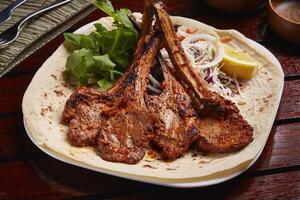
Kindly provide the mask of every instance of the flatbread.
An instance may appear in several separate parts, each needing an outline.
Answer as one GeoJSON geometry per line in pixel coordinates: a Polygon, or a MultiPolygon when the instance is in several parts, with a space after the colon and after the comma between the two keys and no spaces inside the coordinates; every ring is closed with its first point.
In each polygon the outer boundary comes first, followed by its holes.
{"type": "MultiPolygon", "coordinates": [[[[266,142],[272,127],[280,101],[284,81],[284,77],[282,69],[279,63],[271,53],[259,44],[247,38],[240,33],[234,30],[219,30],[194,20],[182,17],[172,17],[173,23],[182,25],[200,30],[212,31],[217,33],[221,36],[229,35],[234,38],[233,44],[246,51],[254,57],[260,64],[256,76],[244,85],[241,89],[241,94],[230,99],[236,103],[244,117],[254,129],[254,140],[247,146],[238,152],[227,154],[203,155],[190,152],[183,157],[172,162],[165,162],[153,159],[149,156],[145,156],[145,158],[137,164],[133,165],[109,162],[101,159],[93,147],[75,147],[70,144],[67,139],[67,134],[68,126],[61,123],[61,117],[64,107],[66,101],[73,91],[67,87],[63,79],[63,72],[65,68],[66,59],[69,54],[65,47],[62,44],[47,60],[37,72],[32,80],[25,93],[22,106],[23,110],[25,127],[29,136],[38,147],[45,152],[58,159],[72,164],[104,173],[137,180],[165,185],[171,184],[210,181],[217,179],[222,180],[227,177],[231,177],[243,171],[249,167],[260,154],[266,142]]],[[[92,31],[94,23],[101,23],[106,27],[111,28],[112,22],[112,18],[108,17],[104,17],[79,29],[76,33],[88,33],[92,31]]]]}

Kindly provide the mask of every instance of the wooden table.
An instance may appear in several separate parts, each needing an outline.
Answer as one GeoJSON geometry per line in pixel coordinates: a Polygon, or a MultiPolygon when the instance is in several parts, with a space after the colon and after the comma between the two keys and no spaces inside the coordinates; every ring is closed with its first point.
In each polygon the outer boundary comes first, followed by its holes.
{"type": "MultiPolygon", "coordinates": [[[[248,37],[267,47],[279,59],[285,73],[285,85],[281,104],[270,136],[262,155],[255,165],[242,175],[234,179],[218,185],[204,188],[186,189],[175,189],[151,185],[114,177],[91,171],[60,162],[48,156],[35,147],[28,137],[24,129],[22,120],[21,103],[24,92],[36,71],[63,41],[64,37],[60,36],[47,44],[12,70],[0,80],[0,199],[65,199],[74,198],[95,199],[110,198],[114,199],[169,198],[175,199],[182,198],[213,199],[218,198],[223,199],[285,199],[300,198],[300,52],[299,48],[286,43],[274,36],[267,26],[265,9],[242,15],[228,15],[217,12],[207,6],[199,0],[165,0],[170,14],[190,17],[219,28],[230,29],[237,29],[248,37]]],[[[127,7],[133,11],[142,11],[142,1],[130,0],[116,0],[113,4],[117,7],[127,7]]],[[[95,11],[68,31],[73,31],[85,24],[104,16],[100,11],[95,11]]]]}

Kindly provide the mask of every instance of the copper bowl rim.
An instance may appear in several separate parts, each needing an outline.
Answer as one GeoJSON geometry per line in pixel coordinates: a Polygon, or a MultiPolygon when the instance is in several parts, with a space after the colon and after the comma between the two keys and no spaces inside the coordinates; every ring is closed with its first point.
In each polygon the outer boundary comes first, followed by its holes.
{"type": "Polygon", "coordinates": [[[279,14],[273,6],[273,0],[269,0],[269,5],[273,12],[278,16],[284,20],[291,23],[298,25],[300,25],[300,22],[292,20],[293,19],[287,18],[279,14]]]}

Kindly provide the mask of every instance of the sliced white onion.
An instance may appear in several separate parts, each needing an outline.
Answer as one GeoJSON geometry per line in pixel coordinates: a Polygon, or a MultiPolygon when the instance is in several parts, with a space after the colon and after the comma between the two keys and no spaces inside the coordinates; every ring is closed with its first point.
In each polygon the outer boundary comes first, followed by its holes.
{"type": "Polygon", "coordinates": [[[161,90],[154,87],[149,84],[148,84],[147,88],[151,91],[157,94],[160,94],[162,91],[161,90]]]}
{"type": "Polygon", "coordinates": [[[153,85],[154,87],[159,88],[161,87],[161,83],[158,81],[150,74],[149,77],[150,81],[153,85]]]}
{"type": "Polygon", "coordinates": [[[186,37],[181,43],[184,49],[187,56],[194,67],[200,69],[205,69],[216,66],[217,65],[223,60],[224,54],[224,50],[222,45],[218,38],[212,35],[203,33],[201,34],[193,34],[186,37]],[[191,55],[191,49],[190,51],[189,47],[198,48],[201,52],[207,54],[204,56],[209,56],[213,57],[211,59],[208,63],[202,64],[196,61],[197,58],[194,57],[194,55],[191,55]],[[209,48],[207,53],[202,51],[205,51],[204,46],[205,45],[209,48]],[[204,45],[203,42],[205,43],[204,45]]]}

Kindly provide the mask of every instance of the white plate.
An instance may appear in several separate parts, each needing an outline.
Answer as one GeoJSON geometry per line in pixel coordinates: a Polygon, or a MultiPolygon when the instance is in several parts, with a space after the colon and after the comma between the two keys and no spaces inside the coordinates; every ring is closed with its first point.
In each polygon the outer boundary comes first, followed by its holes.
{"type": "MultiPolygon", "coordinates": [[[[233,178],[242,173],[252,166],[259,157],[262,152],[272,127],[273,126],[268,127],[266,137],[262,137],[262,144],[256,152],[258,152],[252,158],[247,160],[247,164],[241,165],[230,173],[225,173],[217,177],[199,181],[190,180],[195,177],[190,177],[186,179],[161,179],[156,175],[151,176],[151,171],[147,171],[148,175],[145,168],[145,174],[134,174],[133,171],[135,170],[134,165],[128,165],[112,163],[113,167],[111,169],[110,167],[94,166],[89,163],[82,162],[82,161],[71,156],[67,156],[52,150],[52,149],[42,144],[40,139],[36,138],[37,133],[33,134],[32,129],[36,132],[47,132],[46,128],[41,128],[31,129],[35,125],[30,122],[35,120],[31,118],[33,116],[37,118],[42,116],[32,115],[40,110],[35,110],[35,106],[32,105],[40,100],[33,99],[33,95],[36,98],[41,98],[39,96],[43,86],[38,84],[43,80],[43,77],[38,77],[51,70],[52,69],[45,69],[47,66],[47,60],[44,65],[39,69],[29,86],[24,96],[22,106],[24,117],[24,125],[28,135],[34,144],[44,152],[49,155],[61,161],[85,168],[103,173],[125,178],[138,181],[172,187],[179,187],[183,188],[207,186],[217,184],[233,178]],[[113,170],[119,166],[117,165],[123,166],[126,170],[113,170]]],[[[283,75],[280,63],[278,61],[268,50],[253,40],[247,39],[248,44],[256,49],[265,56],[268,57],[272,64],[277,67],[282,75],[279,92],[276,95],[276,105],[274,106],[276,109],[269,120],[274,121],[279,104],[279,101],[281,97],[283,88],[283,75]]],[[[89,33],[95,21],[84,26],[76,31],[78,33],[89,33]]],[[[179,21],[186,19],[181,17],[172,17],[172,20],[179,21]]],[[[190,23],[195,24],[200,23],[189,19],[190,23]]],[[[59,55],[54,53],[51,57],[59,55]]],[[[109,164],[109,162],[104,161],[104,164],[109,164]]],[[[49,134],[51,134],[49,130],[49,134]]]]}

